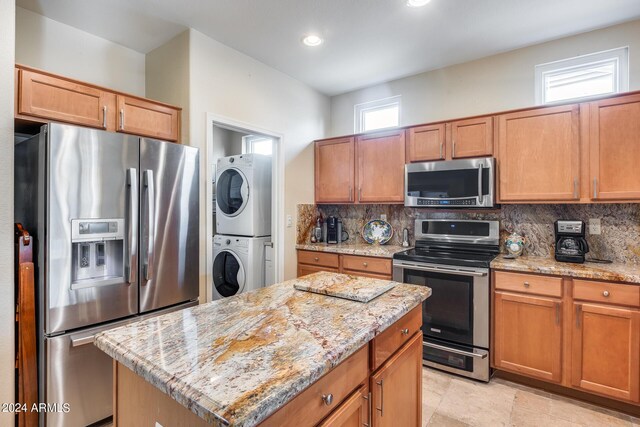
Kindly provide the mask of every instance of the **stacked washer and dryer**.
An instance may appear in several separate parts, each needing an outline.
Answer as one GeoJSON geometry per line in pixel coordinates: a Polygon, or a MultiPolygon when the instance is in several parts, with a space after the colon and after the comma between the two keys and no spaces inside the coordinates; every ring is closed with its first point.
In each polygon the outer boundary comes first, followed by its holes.
{"type": "Polygon", "coordinates": [[[216,176],[216,233],[213,243],[213,300],[221,299],[273,284],[273,270],[271,234],[271,222],[272,160],[270,156],[255,154],[245,154],[221,158],[217,161],[216,176]]]}

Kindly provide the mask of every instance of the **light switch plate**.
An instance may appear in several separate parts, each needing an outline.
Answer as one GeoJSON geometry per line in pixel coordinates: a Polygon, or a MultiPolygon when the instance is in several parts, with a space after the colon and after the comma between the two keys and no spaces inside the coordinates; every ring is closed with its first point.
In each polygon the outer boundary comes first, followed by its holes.
{"type": "Polygon", "coordinates": [[[589,234],[592,235],[600,235],[601,233],[601,219],[599,218],[593,218],[589,219],[589,234]]]}
{"type": "Polygon", "coordinates": [[[287,215],[286,218],[286,225],[288,228],[292,227],[293,222],[292,219],[292,215],[287,215]]]}
{"type": "Polygon", "coordinates": [[[387,215],[385,214],[381,214],[380,217],[381,220],[383,221],[387,221],[387,215]]]}

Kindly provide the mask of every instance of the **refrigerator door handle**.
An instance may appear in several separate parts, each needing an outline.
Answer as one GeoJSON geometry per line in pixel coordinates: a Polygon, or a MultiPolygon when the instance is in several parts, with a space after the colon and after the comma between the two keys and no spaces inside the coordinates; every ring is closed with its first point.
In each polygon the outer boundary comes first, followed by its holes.
{"type": "Polygon", "coordinates": [[[129,198],[128,202],[129,212],[129,216],[127,222],[128,246],[129,250],[127,262],[127,282],[130,284],[136,284],[137,268],[138,236],[138,180],[137,169],[133,168],[129,168],[127,171],[127,187],[129,198]]]}
{"type": "Polygon", "coordinates": [[[147,198],[147,226],[148,232],[147,251],[145,269],[145,280],[151,280],[153,276],[154,254],[155,221],[155,208],[154,179],[152,170],[145,170],[144,175],[147,198]]]}

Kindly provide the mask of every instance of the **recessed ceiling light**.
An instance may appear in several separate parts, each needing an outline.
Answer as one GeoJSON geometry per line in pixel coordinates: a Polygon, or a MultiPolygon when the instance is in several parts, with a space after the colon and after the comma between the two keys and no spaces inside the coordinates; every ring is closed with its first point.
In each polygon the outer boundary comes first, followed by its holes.
{"type": "Polygon", "coordinates": [[[406,4],[410,7],[419,7],[424,6],[430,2],[432,0],[407,0],[406,4]]]}
{"type": "Polygon", "coordinates": [[[323,43],[323,39],[320,37],[316,35],[307,35],[302,38],[303,45],[304,44],[307,46],[313,47],[321,45],[323,43]]]}

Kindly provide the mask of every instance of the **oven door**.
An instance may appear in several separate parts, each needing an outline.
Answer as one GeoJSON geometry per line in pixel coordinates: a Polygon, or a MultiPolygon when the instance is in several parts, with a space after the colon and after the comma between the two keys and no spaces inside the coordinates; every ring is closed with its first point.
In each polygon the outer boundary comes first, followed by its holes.
{"type": "Polygon", "coordinates": [[[463,345],[485,348],[489,348],[489,270],[481,268],[471,268],[432,264],[418,264],[396,260],[393,267],[393,279],[400,282],[417,285],[426,286],[432,289],[432,294],[423,305],[423,332],[426,339],[430,337],[463,345]]]}
{"type": "Polygon", "coordinates": [[[414,207],[483,207],[495,207],[494,192],[494,158],[479,158],[477,159],[470,159],[409,164],[405,166],[405,206],[414,207]]]}

